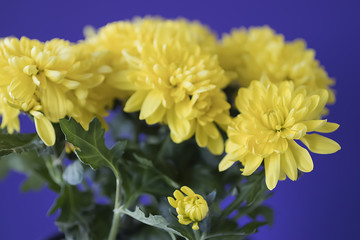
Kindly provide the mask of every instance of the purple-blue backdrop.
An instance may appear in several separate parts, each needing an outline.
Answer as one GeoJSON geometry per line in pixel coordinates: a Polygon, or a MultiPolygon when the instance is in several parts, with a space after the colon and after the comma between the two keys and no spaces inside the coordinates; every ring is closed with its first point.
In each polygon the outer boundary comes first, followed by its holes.
{"type": "MultiPolygon", "coordinates": [[[[359,162],[356,149],[360,140],[355,140],[360,133],[358,125],[359,113],[359,89],[360,21],[360,1],[338,0],[267,1],[248,0],[226,1],[136,1],[84,1],[76,0],[48,1],[24,0],[26,1],[0,1],[0,37],[12,35],[19,37],[24,36],[45,41],[56,37],[76,41],[83,37],[82,32],[84,26],[89,25],[100,27],[111,21],[128,19],[134,16],[159,15],[168,18],[181,16],[191,19],[197,19],[208,25],[220,34],[238,26],[269,25],[279,33],[284,34],[287,40],[304,37],[309,47],[316,50],[317,57],[327,70],[330,76],[336,78],[337,103],[330,108],[331,112],[327,119],[341,124],[340,129],[329,136],[341,143],[342,150],[336,154],[324,156],[312,154],[315,165],[314,171],[305,175],[297,182],[288,181],[279,183],[272,198],[266,202],[275,209],[275,225],[271,228],[263,227],[258,234],[254,235],[253,239],[276,240],[360,239],[359,223],[360,207],[359,162]]],[[[25,177],[12,172],[6,179],[0,182],[0,239],[43,239],[56,232],[55,217],[46,217],[46,213],[55,198],[55,194],[46,189],[36,192],[21,194],[19,190],[20,183],[25,177]]],[[[33,127],[26,130],[32,131],[33,127]]]]}

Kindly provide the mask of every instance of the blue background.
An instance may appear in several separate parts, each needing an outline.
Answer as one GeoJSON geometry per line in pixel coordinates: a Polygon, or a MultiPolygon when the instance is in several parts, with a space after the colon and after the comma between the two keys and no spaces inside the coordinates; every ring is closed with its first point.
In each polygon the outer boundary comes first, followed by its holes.
{"type": "MultiPolygon", "coordinates": [[[[342,150],[335,154],[323,156],[312,154],[315,165],[314,171],[303,176],[296,182],[287,181],[279,183],[272,198],[266,202],[275,209],[275,225],[271,228],[263,226],[258,234],[254,235],[253,239],[276,240],[360,239],[360,184],[359,171],[360,163],[358,151],[359,143],[359,108],[360,18],[360,1],[332,1],[328,0],[296,1],[259,1],[251,0],[226,1],[128,1],[87,1],[73,0],[74,1],[0,1],[0,37],[12,35],[19,37],[24,36],[45,41],[55,37],[76,41],[82,38],[83,27],[89,24],[99,28],[109,22],[150,14],[171,18],[181,16],[191,19],[197,19],[208,25],[220,34],[238,26],[257,26],[267,24],[290,40],[297,38],[305,38],[309,47],[316,50],[317,58],[332,77],[336,78],[337,103],[330,107],[329,121],[341,123],[340,129],[329,136],[341,144],[342,150]]],[[[24,176],[12,172],[7,178],[0,182],[0,239],[43,239],[56,232],[55,217],[46,217],[46,213],[55,198],[55,194],[46,189],[36,192],[21,194],[19,188],[24,176]]],[[[26,131],[32,131],[31,127],[26,131]]]]}

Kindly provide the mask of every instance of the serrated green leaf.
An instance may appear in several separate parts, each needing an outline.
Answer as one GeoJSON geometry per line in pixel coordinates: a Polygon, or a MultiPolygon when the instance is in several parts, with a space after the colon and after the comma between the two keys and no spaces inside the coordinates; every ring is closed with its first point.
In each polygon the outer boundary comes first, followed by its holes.
{"type": "Polygon", "coordinates": [[[77,185],[81,183],[83,179],[84,171],[84,169],[80,161],[77,160],[75,161],[66,167],[66,168],[62,175],[64,180],[71,185],[77,185]]]}
{"type": "Polygon", "coordinates": [[[134,154],[135,159],[139,162],[140,166],[141,166],[146,169],[153,171],[157,174],[155,175],[161,176],[166,183],[170,186],[174,188],[179,188],[180,186],[180,185],[168,176],[160,171],[158,169],[152,162],[152,161],[149,160],[136,154],[134,154]]]}
{"type": "Polygon", "coordinates": [[[174,234],[178,236],[182,237],[187,240],[189,240],[188,236],[183,235],[183,234],[171,227],[170,227],[168,222],[165,218],[160,215],[154,215],[150,214],[148,215],[150,216],[146,217],[144,212],[138,207],[137,206],[134,212],[128,210],[128,209],[121,207],[121,208],[116,211],[118,211],[127,215],[145,224],[164,230],[169,233],[171,237],[175,240],[176,239],[174,235],[174,234]]]}
{"type": "Polygon", "coordinates": [[[84,163],[90,166],[94,169],[104,166],[110,168],[118,178],[119,174],[117,167],[117,162],[123,153],[125,146],[126,142],[116,143],[110,151],[105,145],[104,134],[106,130],[102,129],[100,121],[96,118],[92,120],[89,126],[89,130],[84,130],[81,125],[72,118],[68,119],[70,120],[62,119],[60,121],[60,125],[62,130],[65,135],[67,141],[71,143],[78,148],[75,152],[78,158],[84,163]]]}
{"type": "Polygon", "coordinates": [[[0,133],[0,157],[3,156],[13,153],[17,153],[26,152],[34,150],[38,151],[45,148],[44,144],[43,143],[37,135],[38,134],[21,134],[17,133],[13,134],[6,134],[0,133]]]}

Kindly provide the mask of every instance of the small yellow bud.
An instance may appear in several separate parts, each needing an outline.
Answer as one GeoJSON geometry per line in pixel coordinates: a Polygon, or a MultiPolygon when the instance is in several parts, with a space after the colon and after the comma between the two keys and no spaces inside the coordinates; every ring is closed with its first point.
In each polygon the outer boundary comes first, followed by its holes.
{"type": "Polygon", "coordinates": [[[181,193],[179,190],[175,190],[174,195],[175,199],[171,197],[168,197],[169,204],[177,210],[178,216],[178,222],[184,225],[187,225],[193,222],[192,230],[199,230],[198,222],[204,219],[207,215],[209,210],[206,200],[199,194],[195,194],[193,190],[186,186],[181,187],[181,193]],[[183,193],[187,194],[185,197],[183,193]]]}

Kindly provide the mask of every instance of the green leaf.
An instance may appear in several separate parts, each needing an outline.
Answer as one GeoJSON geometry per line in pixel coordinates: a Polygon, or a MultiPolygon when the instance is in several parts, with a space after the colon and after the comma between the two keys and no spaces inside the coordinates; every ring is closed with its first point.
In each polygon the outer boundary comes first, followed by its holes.
{"type": "Polygon", "coordinates": [[[31,190],[39,190],[44,186],[46,182],[40,175],[36,174],[32,174],[27,177],[27,179],[22,183],[21,190],[21,191],[25,192],[31,190]]]}
{"type": "Polygon", "coordinates": [[[258,221],[255,221],[251,222],[247,224],[239,230],[242,232],[247,235],[250,235],[254,233],[258,232],[258,228],[261,226],[263,226],[267,224],[267,222],[258,221]]]}
{"type": "MultiPolygon", "coordinates": [[[[45,183],[48,183],[49,188],[56,192],[60,192],[60,187],[58,183],[54,179],[54,178],[49,171],[49,167],[52,167],[54,163],[51,157],[46,155],[40,155],[34,151],[29,151],[31,152],[14,153],[1,157],[0,161],[2,164],[6,163],[7,168],[18,172],[23,173],[27,175],[28,179],[23,183],[22,190],[27,191],[32,189],[37,190],[41,188],[45,183]]],[[[56,172],[58,169],[52,168],[56,172]]]]}
{"type": "Polygon", "coordinates": [[[120,158],[124,151],[126,143],[124,142],[120,142],[114,145],[110,151],[105,145],[104,135],[105,130],[101,128],[101,122],[96,118],[91,121],[88,131],[84,130],[81,125],[72,118],[68,119],[70,120],[62,119],[60,121],[60,125],[62,130],[65,135],[67,141],[71,143],[76,147],[75,153],[80,160],[84,163],[92,167],[90,168],[96,169],[103,166],[110,168],[118,178],[119,174],[117,166],[117,162],[120,158]]]}
{"type": "Polygon", "coordinates": [[[62,189],[57,199],[54,204],[51,208],[48,213],[50,215],[54,213],[58,209],[60,209],[60,214],[56,221],[57,227],[58,225],[60,231],[64,232],[67,239],[89,239],[90,227],[90,223],[94,217],[91,212],[94,208],[93,196],[92,192],[88,191],[80,192],[76,187],[68,185],[63,185],[62,189]]]}
{"type": "Polygon", "coordinates": [[[38,151],[45,148],[45,146],[38,136],[34,133],[35,134],[21,134],[17,133],[13,134],[8,134],[0,133],[0,157],[3,156],[13,153],[18,153],[30,151],[34,150],[38,150],[38,151]]]}
{"type": "Polygon", "coordinates": [[[64,180],[66,181],[71,185],[77,185],[81,183],[83,179],[84,171],[84,169],[80,161],[76,160],[68,166],[66,168],[62,175],[64,180]]]}
{"type": "Polygon", "coordinates": [[[165,218],[160,215],[154,215],[150,214],[148,215],[150,216],[146,217],[144,212],[138,207],[137,206],[134,212],[128,210],[128,209],[121,207],[118,211],[127,215],[145,224],[164,230],[169,233],[173,240],[177,239],[175,238],[174,234],[181,237],[186,238],[184,239],[189,240],[189,237],[184,235],[178,231],[171,227],[170,227],[168,222],[165,218]]]}
{"type": "Polygon", "coordinates": [[[250,213],[249,212],[249,216],[253,218],[254,219],[258,216],[260,215],[263,216],[269,225],[272,226],[274,221],[274,213],[272,209],[266,206],[260,206],[256,208],[250,213]]]}
{"type": "Polygon", "coordinates": [[[139,162],[140,166],[141,166],[145,169],[148,169],[153,171],[157,174],[155,175],[161,176],[166,183],[170,186],[174,188],[180,188],[180,185],[165,174],[158,170],[158,168],[149,160],[136,154],[134,154],[135,159],[139,162]]]}

